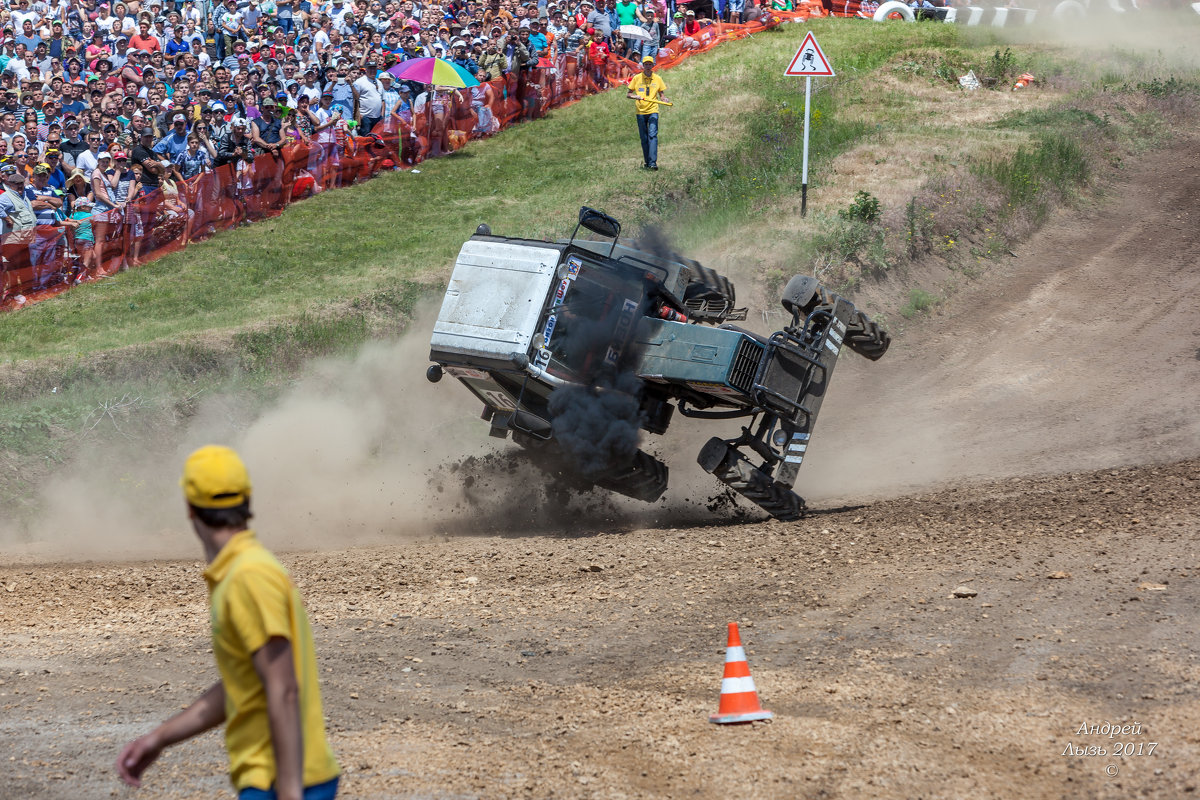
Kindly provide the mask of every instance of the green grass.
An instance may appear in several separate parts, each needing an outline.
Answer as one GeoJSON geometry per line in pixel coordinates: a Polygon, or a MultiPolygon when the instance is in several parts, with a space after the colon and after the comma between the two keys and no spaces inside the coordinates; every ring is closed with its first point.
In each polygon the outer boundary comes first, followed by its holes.
{"type": "Polygon", "coordinates": [[[908,301],[900,310],[900,315],[906,319],[910,319],[922,314],[926,313],[934,308],[940,303],[940,299],[935,295],[923,289],[917,287],[910,290],[908,301]]]}
{"type": "Polygon", "coordinates": [[[975,167],[978,174],[990,177],[998,183],[1008,204],[1025,207],[1035,219],[1043,219],[1048,209],[1048,202],[1045,198],[1046,188],[1053,187],[1064,195],[1088,182],[1091,170],[1088,154],[1077,141],[1062,135],[1047,135],[1030,147],[1020,146],[1009,159],[997,159],[978,163],[975,167]]]}

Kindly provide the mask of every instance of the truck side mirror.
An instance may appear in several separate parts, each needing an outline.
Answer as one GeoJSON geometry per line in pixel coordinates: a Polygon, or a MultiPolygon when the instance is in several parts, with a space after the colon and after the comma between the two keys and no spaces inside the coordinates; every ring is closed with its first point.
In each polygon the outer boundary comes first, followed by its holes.
{"type": "Polygon", "coordinates": [[[585,206],[580,209],[579,216],[579,225],[605,238],[619,238],[621,226],[617,220],[602,212],[585,206]]]}

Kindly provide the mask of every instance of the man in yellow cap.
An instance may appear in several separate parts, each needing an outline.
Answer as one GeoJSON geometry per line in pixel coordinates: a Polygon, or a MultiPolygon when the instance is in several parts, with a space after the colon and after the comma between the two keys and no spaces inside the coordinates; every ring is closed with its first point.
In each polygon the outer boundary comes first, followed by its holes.
{"type": "Polygon", "coordinates": [[[330,800],[336,796],[340,768],[326,740],[312,633],[300,596],[285,570],[249,528],[251,483],[243,462],[232,449],[209,445],[190,454],[181,481],[188,508],[188,516],[210,563],[204,574],[209,587],[212,647],[221,679],[187,708],[122,749],[115,768],[126,783],[139,787],[142,773],[168,747],[224,723],[231,778],[240,800],[330,800]]]}
{"type": "Polygon", "coordinates": [[[654,73],[655,57],[648,55],[642,58],[642,71],[632,77],[629,82],[627,97],[636,100],[635,108],[644,161],[643,169],[657,170],[658,101],[668,102],[665,93],[667,87],[659,75],[654,73]]]}

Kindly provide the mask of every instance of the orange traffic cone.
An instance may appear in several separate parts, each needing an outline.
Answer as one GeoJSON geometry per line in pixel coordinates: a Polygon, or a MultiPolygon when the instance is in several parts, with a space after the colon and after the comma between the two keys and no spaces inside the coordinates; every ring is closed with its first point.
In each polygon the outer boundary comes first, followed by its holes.
{"type": "Polygon", "coordinates": [[[1011,90],[1015,91],[1018,89],[1023,88],[1033,82],[1035,78],[1031,73],[1021,74],[1011,90]]]}
{"type": "Polygon", "coordinates": [[[740,639],[737,623],[731,621],[728,625],[728,642],[718,712],[710,716],[710,722],[721,724],[749,722],[770,719],[774,716],[772,712],[762,709],[740,639]]]}

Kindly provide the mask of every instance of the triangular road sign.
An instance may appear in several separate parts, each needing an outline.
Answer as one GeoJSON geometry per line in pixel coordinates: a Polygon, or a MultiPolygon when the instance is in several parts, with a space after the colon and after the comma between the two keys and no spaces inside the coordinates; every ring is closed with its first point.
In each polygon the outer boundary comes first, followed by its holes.
{"type": "Polygon", "coordinates": [[[785,72],[785,76],[820,77],[833,77],[835,73],[812,33],[809,31],[785,72]]]}

